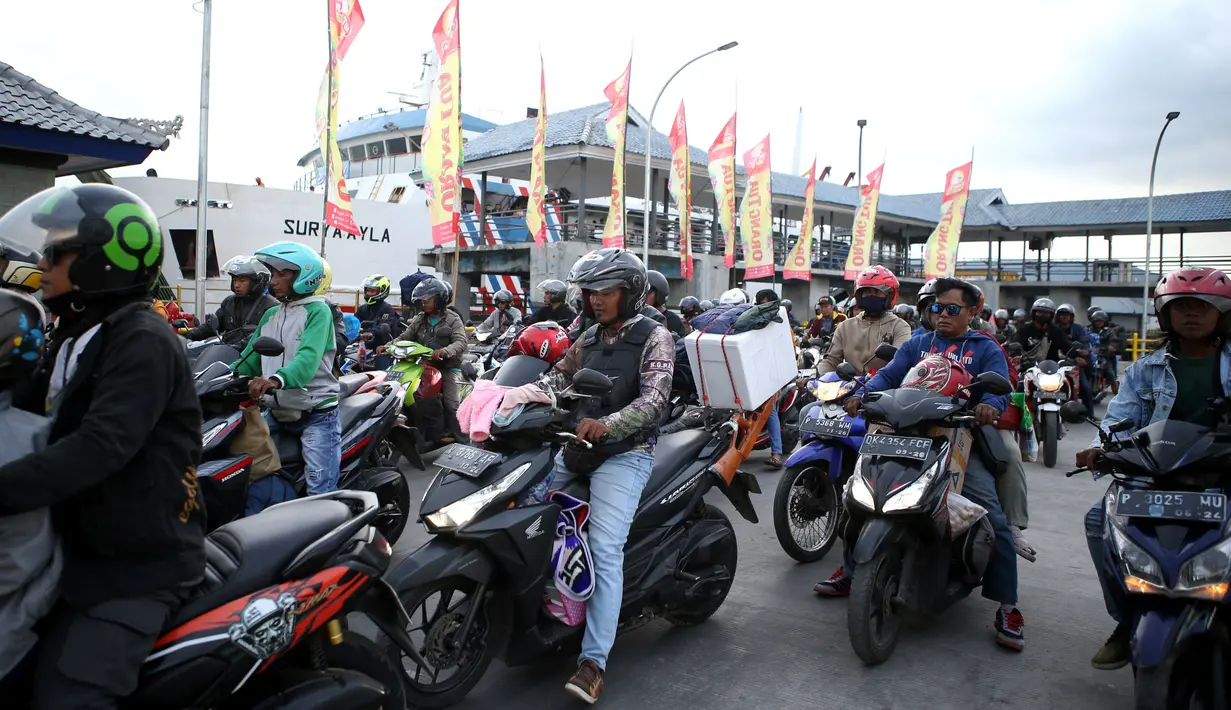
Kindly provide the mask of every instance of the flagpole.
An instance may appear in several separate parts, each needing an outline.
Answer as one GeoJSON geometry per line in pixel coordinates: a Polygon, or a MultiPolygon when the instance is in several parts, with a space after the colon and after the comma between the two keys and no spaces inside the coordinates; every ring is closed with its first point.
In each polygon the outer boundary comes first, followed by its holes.
{"type": "Polygon", "coordinates": [[[332,130],[334,103],[333,97],[334,81],[334,50],[332,32],[332,18],[330,14],[333,10],[331,0],[326,0],[327,10],[326,16],[327,24],[328,61],[327,78],[326,111],[326,143],[321,147],[324,158],[325,180],[323,192],[320,256],[324,259],[328,227],[327,223],[329,196],[331,184],[332,130]]]}
{"type": "Polygon", "coordinates": [[[207,223],[207,211],[208,207],[207,186],[208,134],[212,0],[203,0],[203,16],[202,64],[200,90],[200,113],[197,200],[197,222],[195,246],[194,301],[194,312],[198,320],[204,318],[206,309],[206,287],[205,283],[208,266],[207,223]]]}
{"type": "MultiPolygon", "coordinates": [[[[461,113],[461,106],[462,66],[460,54],[460,0],[457,0],[457,16],[455,17],[456,31],[454,39],[454,50],[458,55],[458,68],[456,82],[458,121],[459,130],[455,140],[459,146],[462,139],[462,129],[463,117],[461,113]]],[[[455,200],[452,210],[453,229],[455,238],[455,249],[453,267],[453,292],[456,299],[459,280],[461,240],[459,215],[457,211],[460,207],[460,194],[455,200]]],[[[456,181],[460,191],[464,150],[458,149],[458,163],[456,167],[456,181]]],[[[484,233],[486,225],[480,224],[480,234],[484,233]]]]}

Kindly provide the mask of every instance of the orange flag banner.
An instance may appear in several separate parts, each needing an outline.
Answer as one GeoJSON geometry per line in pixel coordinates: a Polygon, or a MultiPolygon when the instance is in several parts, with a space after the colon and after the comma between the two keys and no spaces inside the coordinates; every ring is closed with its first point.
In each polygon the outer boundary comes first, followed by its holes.
{"type": "Polygon", "coordinates": [[[723,265],[727,268],[733,267],[735,260],[735,185],[736,117],[734,113],[715,139],[708,151],[708,172],[713,188],[718,208],[718,222],[724,237],[723,265]]]}
{"type": "Polygon", "coordinates": [[[527,214],[527,227],[537,246],[541,249],[547,239],[545,210],[546,186],[545,151],[545,136],[547,119],[545,85],[545,69],[540,55],[540,101],[533,141],[530,185],[529,208],[527,214]]]}
{"type": "Polygon", "coordinates": [[[462,152],[460,85],[460,25],[458,11],[458,0],[449,0],[433,31],[433,41],[440,60],[440,69],[432,94],[422,141],[423,151],[422,173],[429,200],[429,211],[433,244],[440,245],[456,241],[458,230],[462,152]]]}
{"type": "Polygon", "coordinates": [[[958,247],[967,202],[973,162],[970,162],[948,172],[942,200],[940,221],[928,240],[925,250],[925,274],[928,279],[953,276],[955,269],[958,247]]]}
{"type": "Polygon", "coordinates": [[[870,264],[872,244],[884,165],[883,164],[868,174],[868,184],[863,186],[859,208],[855,215],[851,238],[851,244],[845,266],[844,276],[845,280],[854,280],[857,275],[870,264]]]}
{"type": "Polygon", "coordinates": [[[631,57],[625,71],[605,88],[604,93],[611,105],[606,123],[607,138],[613,144],[614,152],[610,207],[602,235],[603,247],[623,248],[625,244],[626,216],[625,201],[625,149],[628,109],[629,86],[631,74],[631,57]]]}
{"type": "Polygon", "coordinates": [[[740,212],[740,226],[745,255],[745,280],[752,280],[772,276],[774,272],[772,236],[772,192],[770,158],[770,137],[768,135],[744,154],[744,164],[746,175],[746,189],[740,212]]]}
{"type": "Polygon", "coordinates": [[[686,126],[684,101],[681,102],[669,136],[672,155],[671,170],[669,180],[669,189],[679,211],[679,220],[681,275],[684,279],[691,280],[693,275],[691,240],[691,210],[690,157],[686,126]]]}
{"type": "Polygon", "coordinates": [[[807,181],[805,191],[805,202],[799,237],[795,245],[788,256],[784,268],[784,279],[792,279],[811,280],[812,273],[811,269],[812,235],[814,223],[813,211],[814,207],[816,162],[815,158],[807,174],[807,181]]]}

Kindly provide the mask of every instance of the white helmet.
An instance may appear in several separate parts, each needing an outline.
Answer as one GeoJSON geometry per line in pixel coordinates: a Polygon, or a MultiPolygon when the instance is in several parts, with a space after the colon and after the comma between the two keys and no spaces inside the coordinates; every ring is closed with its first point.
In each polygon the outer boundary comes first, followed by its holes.
{"type": "Polygon", "coordinates": [[[726,305],[736,305],[747,304],[749,301],[747,293],[744,290],[736,288],[737,289],[731,289],[723,293],[720,297],[719,302],[726,305]]]}

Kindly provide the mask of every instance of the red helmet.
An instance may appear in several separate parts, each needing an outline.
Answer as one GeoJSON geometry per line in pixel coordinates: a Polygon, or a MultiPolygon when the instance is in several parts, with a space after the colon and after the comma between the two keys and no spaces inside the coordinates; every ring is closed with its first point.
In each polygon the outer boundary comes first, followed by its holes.
{"type": "Polygon", "coordinates": [[[855,291],[864,288],[875,288],[885,294],[888,300],[886,308],[892,308],[896,303],[899,290],[899,282],[897,277],[888,269],[878,264],[865,269],[858,274],[855,280],[855,291]]]}
{"type": "Polygon", "coordinates": [[[1171,330],[1166,305],[1178,299],[1188,297],[1200,299],[1216,307],[1225,318],[1231,311],[1231,279],[1221,270],[1208,267],[1191,267],[1180,269],[1163,276],[1157,284],[1155,289],[1154,306],[1163,330],[1171,330]]]}
{"type": "Polygon", "coordinates": [[[902,388],[926,389],[947,396],[957,395],[961,387],[968,387],[974,380],[962,365],[940,354],[932,354],[924,358],[907,373],[902,382],[902,388]]]}
{"type": "Polygon", "coordinates": [[[524,328],[514,341],[509,350],[509,356],[523,354],[538,358],[552,365],[563,356],[571,344],[567,331],[556,322],[550,321],[533,324],[524,328]]]}

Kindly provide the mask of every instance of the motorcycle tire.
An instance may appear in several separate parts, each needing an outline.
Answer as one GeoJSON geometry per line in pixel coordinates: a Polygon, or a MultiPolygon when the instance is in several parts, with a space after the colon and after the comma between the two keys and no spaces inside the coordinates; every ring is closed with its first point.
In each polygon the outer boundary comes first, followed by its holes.
{"type": "Polygon", "coordinates": [[[773,508],[775,534],[783,550],[792,558],[801,563],[812,563],[824,558],[837,540],[841,505],[836,487],[830,477],[827,465],[788,468],[780,477],[775,494],[773,508]],[[792,520],[799,519],[813,511],[804,509],[814,505],[829,505],[829,522],[825,524],[825,529],[814,545],[805,546],[797,539],[791,528],[792,520]],[[802,495],[796,495],[796,488],[807,488],[808,500],[801,500],[802,495]]]}
{"type": "Polygon", "coordinates": [[[1047,468],[1054,468],[1056,464],[1058,453],[1059,419],[1056,412],[1043,412],[1043,420],[1044,439],[1043,443],[1044,463],[1047,468]]]}
{"type": "Polygon", "coordinates": [[[1169,710],[1173,705],[1169,700],[1169,695],[1171,675],[1167,672],[1168,663],[1152,668],[1134,668],[1134,710],[1169,710]]]}
{"type": "Polygon", "coordinates": [[[663,618],[674,626],[681,627],[698,625],[712,616],[724,603],[734,582],[738,561],[738,546],[733,527],[723,511],[707,503],[700,513],[701,520],[718,521],[731,532],[731,544],[723,558],[711,561],[725,566],[730,573],[720,590],[691,607],[680,607],[664,612],[663,618]]]}
{"type": "Polygon", "coordinates": [[[382,706],[384,710],[402,710],[407,707],[405,674],[392,657],[386,653],[374,642],[352,631],[347,631],[340,644],[325,642],[323,644],[325,662],[328,667],[359,672],[383,685],[387,693],[385,701],[382,706]]]}
{"type": "MultiPolygon", "coordinates": [[[[479,644],[477,648],[472,648],[464,666],[456,663],[445,668],[436,668],[437,672],[457,669],[444,684],[430,682],[431,670],[418,667],[390,640],[388,648],[390,655],[402,666],[407,708],[446,708],[461,702],[483,677],[500,644],[486,608],[477,613],[468,641],[470,645],[479,644]]],[[[458,631],[468,603],[473,603],[478,586],[475,581],[451,575],[419,587],[397,592],[413,626],[416,619],[432,619],[426,628],[408,628],[407,632],[428,660],[440,649],[452,649],[457,640],[450,636],[458,631]],[[437,608],[438,614],[418,607],[427,603],[436,594],[452,611],[437,608]],[[459,591],[465,592],[465,600],[458,600],[452,595],[459,591]]]]}
{"type": "Polygon", "coordinates": [[[883,550],[870,561],[857,567],[854,573],[847,612],[850,642],[857,656],[868,665],[878,665],[891,657],[899,638],[901,626],[901,615],[893,611],[884,617],[884,611],[892,606],[887,600],[897,594],[901,583],[900,578],[902,564],[901,551],[893,546],[883,550]]]}

